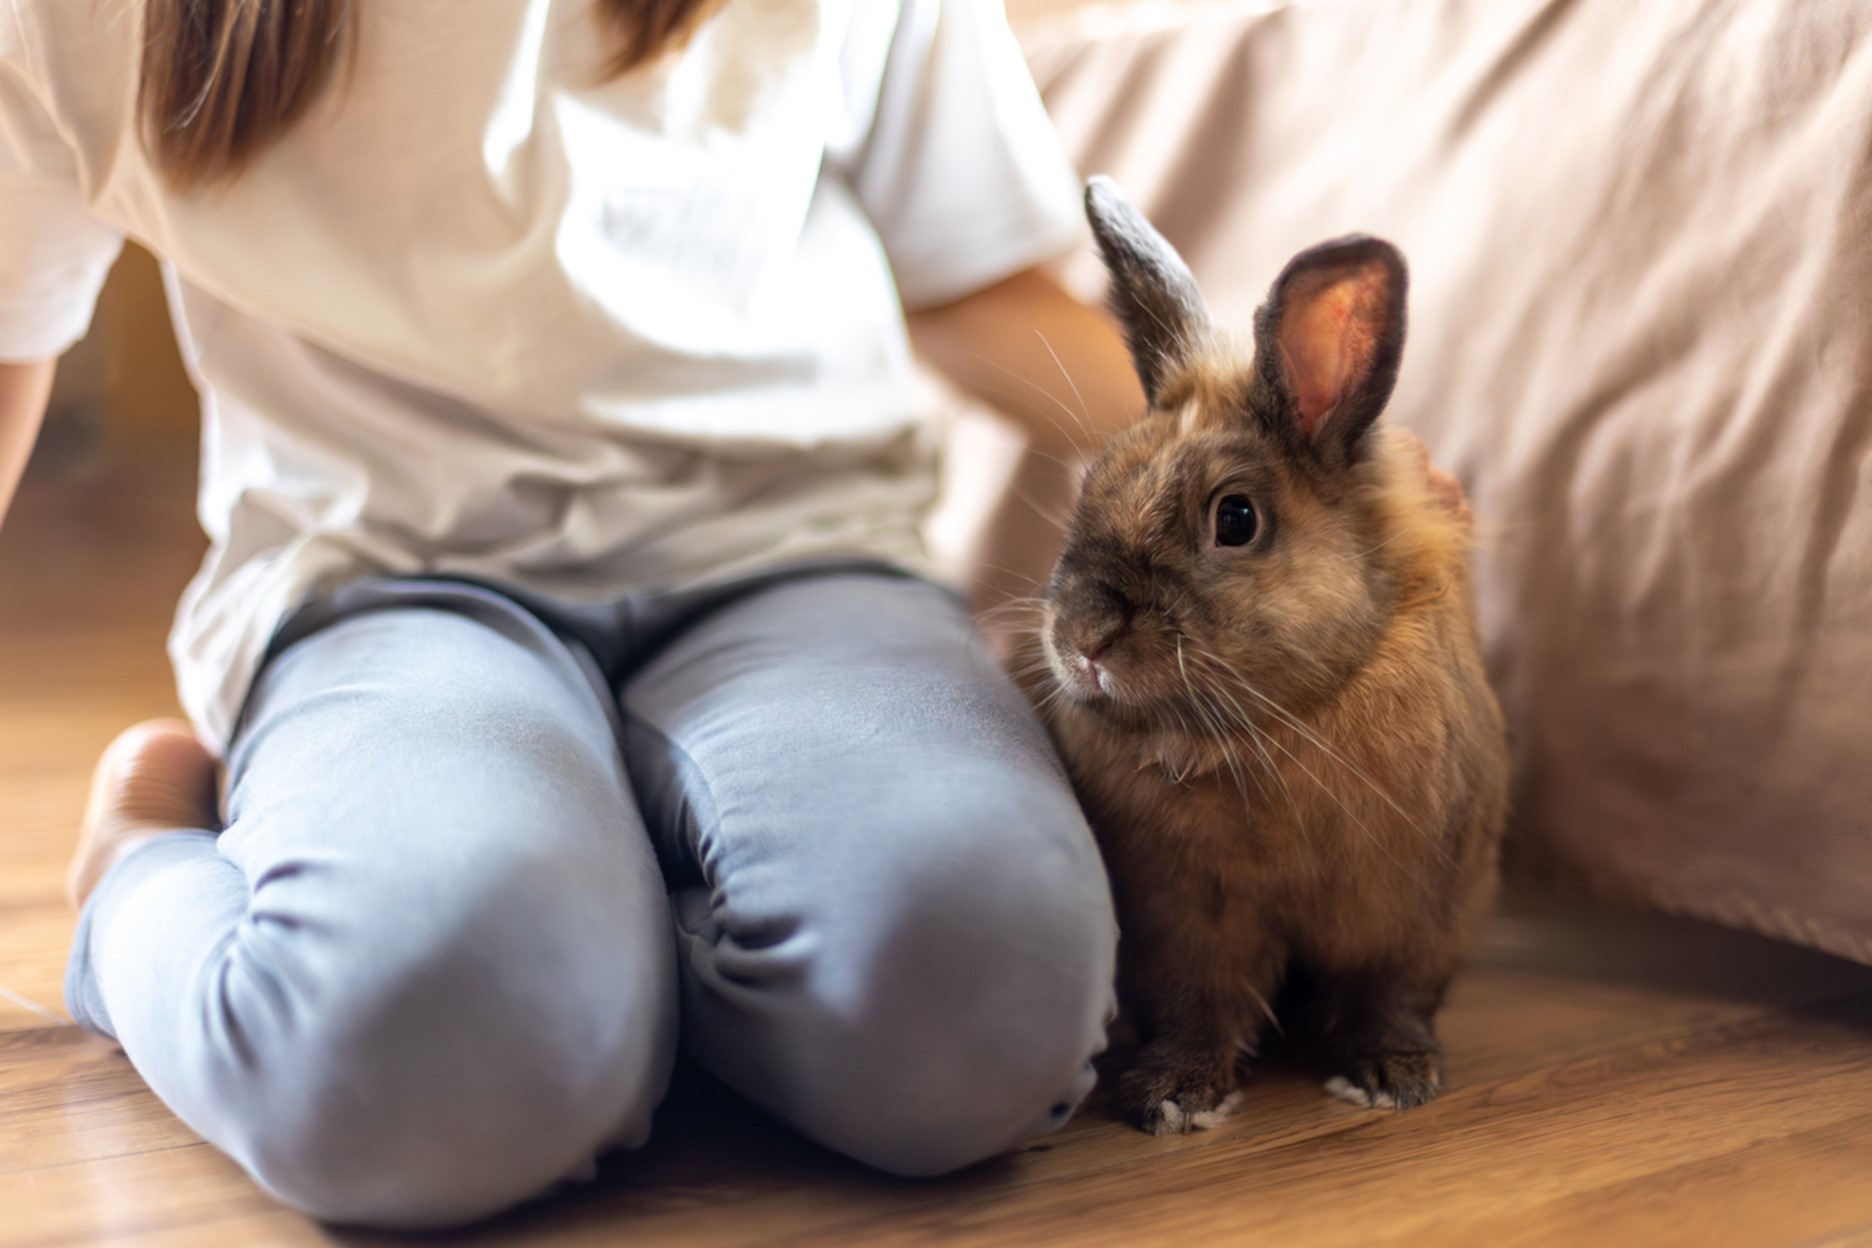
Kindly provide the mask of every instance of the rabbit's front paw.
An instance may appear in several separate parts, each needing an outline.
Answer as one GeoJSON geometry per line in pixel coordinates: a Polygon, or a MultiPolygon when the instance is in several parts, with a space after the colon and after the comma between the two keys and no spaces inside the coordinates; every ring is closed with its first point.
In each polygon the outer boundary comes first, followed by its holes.
{"type": "Polygon", "coordinates": [[[1113,1102],[1126,1119],[1143,1131],[1158,1135],[1177,1134],[1212,1128],[1228,1118],[1239,1102],[1232,1053],[1202,1053],[1156,1043],[1145,1047],[1135,1064],[1120,1077],[1114,1090],[1113,1102]]]}
{"type": "Polygon", "coordinates": [[[1435,1050],[1413,1051],[1372,1054],[1349,1062],[1345,1073],[1326,1080],[1325,1089],[1333,1095],[1365,1108],[1409,1109],[1435,1099],[1442,1088],[1441,1054],[1435,1050]]]}

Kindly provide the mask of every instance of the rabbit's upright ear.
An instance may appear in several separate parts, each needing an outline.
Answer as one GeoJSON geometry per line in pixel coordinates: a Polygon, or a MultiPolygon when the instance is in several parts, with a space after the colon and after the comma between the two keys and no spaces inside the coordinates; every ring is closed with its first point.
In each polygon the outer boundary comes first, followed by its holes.
{"type": "Polygon", "coordinates": [[[1148,400],[1154,405],[1167,374],[1190,355],[1194,345],[1209,331],[1209,314],[1192,274],[1180,256],[1107,177],[1095,176],[1088,181],[1085,198],[1087,216],[1110,279],[1109,304],[1123,328],[1138,375],[1148,400]]]}
{"type": "Polygon", "coordinates": [[[1289,428],[1329,466],[1345,465],[1386,404],[1394,388],[1405,336],[1407,271],[1401,253],[1389,242],[1365,236],[1348,236],[1300,252],[1281,272],[1255,319],[1256,370],[1254,407],[1289,428]]]}

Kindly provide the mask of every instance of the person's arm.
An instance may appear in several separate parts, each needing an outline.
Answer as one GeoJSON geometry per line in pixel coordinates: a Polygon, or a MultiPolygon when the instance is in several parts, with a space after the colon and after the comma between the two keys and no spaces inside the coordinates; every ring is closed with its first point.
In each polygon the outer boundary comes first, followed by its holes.
{"type": "Polygon", "coordinates": [[[3,524],[19,480],[23,473],[44,417],[56,367],[55,358],[21,363],[0,362],[0,524],[3,524]]]}
{"type": "Polygon", "coordinates": [[[1076,300],[1041,269],[1028,269],[952,302],[911,312],[907,318],[915,347],[966,393],[1015,423],[1026,436],[1028,453],[1020,456],[1001,502],[985,517],[962,575],[995,645],[1010,646],[1027,622],[1022,612],[1002,609],[1027,598],[1049,577],[1063,535],[1062,522],[1076,498],[1079,472],[1113,434],[1143,414],[1145,401],[1120,332],[1100,312],[1076,300]]]}
{"type": "Polygon", "coordinates": [[[915,347],[969,394],[1017,421],[1030,435],[1034,446],[1060,458],[1092,456],[1110,436],[1142,415],[1146,404],[1121,335],[1113,323],[1066,292],[1050,275],[1035,267],[950,303],[909,313],[908,322],[915,347]]]}

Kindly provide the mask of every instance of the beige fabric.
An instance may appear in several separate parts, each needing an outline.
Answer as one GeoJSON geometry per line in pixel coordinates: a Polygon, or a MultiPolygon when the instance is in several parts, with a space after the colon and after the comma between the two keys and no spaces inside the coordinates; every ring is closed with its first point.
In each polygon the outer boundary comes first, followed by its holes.
{"type": "MultiPolygon", "coordinates": [[[[1029,57],[1081,170],[1112,172],[1188,256],[1217,304],[1243,323],[1278,264],[1297,247],[1356,228],[1393,238],[1412,261],[1411,334],[1392,418],[1421,432],[1471,489],[1487,546],[1479,568],[1490,662],[1513,721],[1519,767],[1516,846],[1524,866],[1872,962],[1872,5],[1854,0],[1362,0],[1253,15],[1236,6],[1197,5],[1168,23],[1161,3],[1031,33],[1029,57]]],[[[1071,276],[1089,290],[1098,281],[1088,261],[1071,276]]]]}

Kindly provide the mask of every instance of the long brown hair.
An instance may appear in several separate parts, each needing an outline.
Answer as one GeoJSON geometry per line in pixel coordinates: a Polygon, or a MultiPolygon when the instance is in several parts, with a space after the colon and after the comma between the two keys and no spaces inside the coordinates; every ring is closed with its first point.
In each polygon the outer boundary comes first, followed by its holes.
{"type": "MultiPolygon", "coordinates": [[[[298,121],[329,85],[353,40],[358,0],[145,0],[147,16],[138,103],[147,145],[159,170],[177,187],[203,186],[229,180],[298,121]]],[[[722,0],[594,0],[596,13],[616,51],[606,68],[614,75],[642,65],[680,43],[722,0]]]]}

